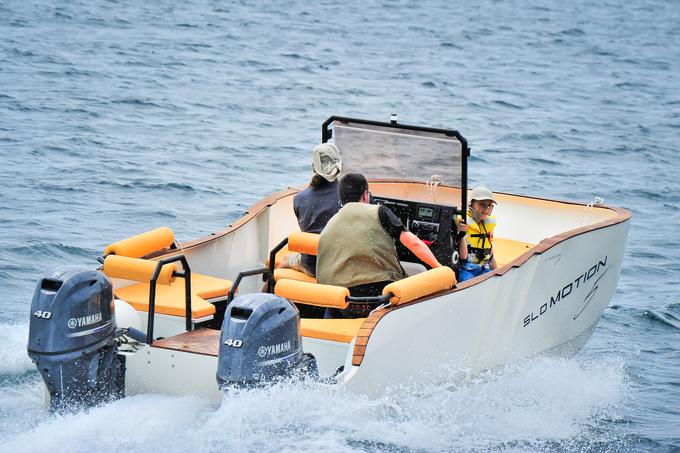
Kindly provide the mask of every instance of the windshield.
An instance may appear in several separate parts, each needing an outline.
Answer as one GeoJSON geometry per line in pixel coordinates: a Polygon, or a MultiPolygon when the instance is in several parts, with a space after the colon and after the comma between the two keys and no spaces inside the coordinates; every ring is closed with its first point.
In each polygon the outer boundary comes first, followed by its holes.
{"type": "MultiPolygon", "coordinates": [[[[340,150],[343,163],[342,173],[362,173],[369,179],[402,179],[426,182],[439,181],[439,183],[467,189],[467,142],[457,131],[400,125],[395,123],[380,123],[361,120],[331,117],[324,125],[324,141],[332,141],[340,150]]],[[[462,200],[460,206],[464,205],[462,200]]]]}

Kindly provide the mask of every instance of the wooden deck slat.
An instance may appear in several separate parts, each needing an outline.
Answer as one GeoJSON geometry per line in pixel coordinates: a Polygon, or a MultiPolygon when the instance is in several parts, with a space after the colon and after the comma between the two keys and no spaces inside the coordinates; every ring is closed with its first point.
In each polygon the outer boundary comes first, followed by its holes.
{"type": "Polygon", "coordinates": [[[355,343],[355,346],[364,346],[367,344],[368,340],[368,336],[357,336],[355,343]]]}
{"type": "Polygon", "coordinates": [[[167,338],[159,340],[153,342],[152,347],[167,349],[213,356],[218,356],[219,352],[220,331],[212,329],[204,328],[184,333],[167,338]]]}

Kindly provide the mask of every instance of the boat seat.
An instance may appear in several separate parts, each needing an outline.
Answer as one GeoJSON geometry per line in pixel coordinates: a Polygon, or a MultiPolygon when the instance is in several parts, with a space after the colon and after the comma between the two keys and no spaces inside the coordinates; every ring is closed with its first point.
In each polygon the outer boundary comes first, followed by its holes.
{"type": "Polygon", "coordinates": [[[282,279],[287,279],[306,282],[313,283],[318,283],[315,277],[311,277],[304,273],[293,269],[288,268],[284,268],[280,269],[274,269],[274,278],[276,282],[282,279]]]}
{"type": "MultiPolygon", "coordinates": [[[[307,233],[295,232],[288,236],[288,244],[275,254],[275,268],[281,263],[288,253],[293,252],[317,255],[318,247],[319,235],[314,233],[307,233]]],[[[278,269],[274,269],[274,280],[288,279],[305,282],[316,283],[316,279],[296,270],[287,268],[278,269]]],[[[426,271],[426,268],[420,263],[401,261],[400,263],[407,276],[411,276],[426,271]]]]}
{"type": "MultiPolygon", "coordinates": [[[[115,296],[127,302],[139,311],[148,312],[149,306],[150,280],[157,266],[157,262],[140,258],[161,250],[170,248],[174,242],[174,233],[166,226],[108,245],[104,251],[105,258],[103,272],[110,277],[138,281],[132,285],[114,289],[115,296]]],[[[216,307],[209,301],[226,299],[232,286],[233,281],[191,272],[191,318],[197,319],[213,315],[216,307]]],[[[173,272],[177,270],[177,263],[172,263],[164,266],[160,273],[156,287],[155,313],[185,317],[185,283],[183,278],[175,278],[173,272]]]]}
{"type": "MultiPolygon", "coordinates": [[[[213,315],[216,311],[214,305],[207,300],[211,299],[226,298],[232,286],[232,281],[199,274],[191,273],[191,316],[193,320],[213,315]]],[[[168,285],[157,284],[156,291],[155,313],[173,316],[185,317],[185,284],[184,279],[178,278],[168,285]]],[[[149,308],[149,299],[150,285],[147,281],[116,289],[115,296],[127,302],[139,311],[148,312],[149,308]]]]}
{"type": "Polygon", "coordinates": [[[509,239],[501,238],[494,236],[493,241],[494,254],[498,266],[501,266],[511,262],[529,250],[536,246],[536,244],[528,243],[509,239]]]}
{"type": "Polygon", "coordinates": [[[318,319],[302,318],[300,324],[300,332],[302,337],[312,338],[345,343],[350,343],[356,336],[359,330],[363,324],[366,318],[344,319],[318,319]]]}
{"type": "MultiPolygon", "coordinates": [[[[317,255],[319,234],[313,233],[292,232],[288,237],[288,244],[276,254],[275,263],[277,267],[283,260],[287,254],[291,252],[308,254],[309,255],[317,255]]],[[[288,268],[274,269],[274,280],[277,281],[281,279],[288,279],[305,282],[316,283],[316,279],[296,270],[288,268]]]]}

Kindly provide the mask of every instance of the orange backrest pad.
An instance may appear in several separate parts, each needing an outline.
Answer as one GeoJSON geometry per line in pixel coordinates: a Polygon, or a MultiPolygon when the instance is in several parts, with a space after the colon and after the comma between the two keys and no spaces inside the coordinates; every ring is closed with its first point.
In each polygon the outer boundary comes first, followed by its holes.
{"type": "Polygon", "coordinates": [[[166,227],[162,227],[126,239],[115,242],[107,246],[104,251],[104,256],[112,254],[134,258],[138,258],[159,250],[169,247],[174,241],[174,234],[170,228],[166,227]]]}
{"type": "Polygon", "coordinates": [[[319,239],[319,234],[314,233],[294,232],[289,235],[288,240],[288,250],[295,252],[311,255],[317,255],[319,239]]]}
{"type": "Polygon", "coordinates": [[[292,280],[284,279],[277,282],[275,288],[275,294],[293,301],[306,304],[324,307],[343,309],[347,308],[348,304],[346,299],[349,295],[349,290],[343,287],[310,283],[292,280]]]}
{"type": "Polygon", "coordinates": [[[293,280],[306,282],[311,283],[317,283],[316,278],[309,276],[302,272],[293,269],[287,268],[283,268],[279,269],[275,269],[274,274],[274,278],[276,282],[283,279],[289,279],[293,280]]]}
{"type": "Polygon", "coordinates": [[[399,305],[425,296],[440,291],[452,288],[456,282],[455,274],[453,270],[446,266],[442,266],[406,278],[392,283],[386,286],[383,290],[383,295],[392,294],[390,301],[391,305],[399,305]]]}
{"type": "MultiPolygon", "coordinates": [[[[117,278],[142,282],[150,282],[158,264],[157,262],[148,260],[115,255],[108,255],[104,261],[103,270],[108,277],[117,278]]],[[[171,284],[175,279],[173,273],[177,271],[177,266],[175,263],[165,264],[161,270],[157,281],[158,284],[167,285],[171,284]]]]}

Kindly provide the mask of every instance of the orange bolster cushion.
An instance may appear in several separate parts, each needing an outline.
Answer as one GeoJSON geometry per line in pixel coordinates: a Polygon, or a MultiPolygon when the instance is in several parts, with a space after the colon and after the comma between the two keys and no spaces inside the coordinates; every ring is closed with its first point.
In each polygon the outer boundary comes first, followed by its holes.
{"type": "Polygon", "coordinates": [[[344,309],[349,305],[346,299],[349,295],[349,290],[343,287],[310,283],[284,279],[277,282],[275,288],[275,294],[290,300],[305,304],[333,308],[344,309]]]}
{"type": "Polygon", "coordinates": [[[134,258],[138,258],[146,255],[152,252],[160,250],[170,246],[174,241],[174,235],[171,229],[167,227],[163,227],[150,231],[122,240],[113,243],[107,246],[104,251],[104,256],[112,254],[134,258]]]}
{"type": "Polygon", "coordinates": [[[283,268],[279,269],[274,269],[274,278],[276,282],[283,279],[289,279],[293,280],[306,282],[311,283],[317,283],[316,278],[309,276],[302,272],[293,269],[287,268],[283,268]]]}
{"type": "Polygon", "coordinates": [[[383,290],[383,295],[392,294],[390,301],[392,305],[398,305],[403,304],[442,290],[446,290],[452,288],[456,282],[455,274],[453,270],[446,266],[441,266],[406,278],[392,283],[386,286],[383,290]]]}
{"type": "MultiPolygon", "coordinates": [[[[158,264],[157,262],[153,261],[114,255],[110,255],[105,258],[103,269],[105,274],[112,278],[118,278],[143,282],[150,282],[158,264]]],[[[173,274],[177,269],[177,265],[174,263],[164,265],[157,280],[158,284],[168,285],[176,279],[173,274]]]]}
{"type": "Polygon", "coordinates": [[[317,255],[319,239],[319,234],[314,233],[294,232],[289,235],[288,240],[288,249],[291,251],[311,255],[317,255]]]}

